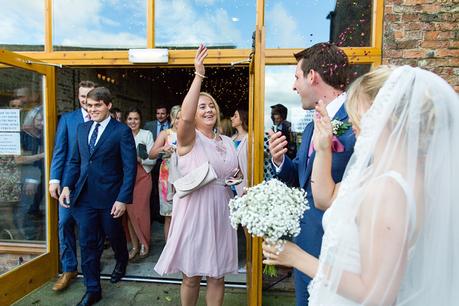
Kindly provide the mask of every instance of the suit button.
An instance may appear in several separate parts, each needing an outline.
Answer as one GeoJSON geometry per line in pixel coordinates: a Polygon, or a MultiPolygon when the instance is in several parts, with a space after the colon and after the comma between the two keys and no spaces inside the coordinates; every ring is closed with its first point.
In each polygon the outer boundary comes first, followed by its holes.
{"type": "Polygon", "coordinates": [[[92,160],[88,163],[92,164],[93,161],[92,160]]]}

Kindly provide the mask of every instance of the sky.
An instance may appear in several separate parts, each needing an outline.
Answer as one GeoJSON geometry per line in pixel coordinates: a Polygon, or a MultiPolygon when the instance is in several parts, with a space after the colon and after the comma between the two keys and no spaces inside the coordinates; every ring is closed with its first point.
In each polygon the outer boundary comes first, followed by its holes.
{"type": "MultiPolygon", "coordinates": [[[[250,48],[252,33],[255,29],[256,9],[256,0],[156,0],[155,12],[156,20],[155,36],[157,45],[172,46],[196,46],[200,41],[210,46],[223,46],[241,48],[250,48]]],[[[111,48],[113,47],[122,48],[146,47],[146,0],[53,0],[53,43],[57,45],[111,48]]],[[[326,17],[335,5],[335,0],[267,0],[265,9],[266,39],[266,48],[279,48],[305,47],[320,41],[328,40],[329,22],[326,17]]],[[[44,0],[0,0],[2,10],[0,44],[44,44],[44,0]]]]}

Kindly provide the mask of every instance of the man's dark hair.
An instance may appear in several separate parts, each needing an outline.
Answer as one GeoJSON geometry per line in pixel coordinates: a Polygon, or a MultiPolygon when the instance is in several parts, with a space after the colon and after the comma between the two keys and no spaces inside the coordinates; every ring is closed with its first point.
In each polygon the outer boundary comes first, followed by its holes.
{"type": "Polygon", "coordinates": [[[169,110],[167,106],[165,105],[159,105],[155,107],[155,114],[158,109],[164,109],[162,108],[166,109],[166,114],[169,114],[169,110]]]}
{"type": "Polygon", "coordinates": [[[120,109],[116,107],[112,107],[110,110],[111,113],[116,114],[117,112],[122,113],[121,109],[120,109]]]}
{"type": "Polygon", "coordinates": [[[109,105],[112,101],[112,96],[108,88],[104,87],[97,87],[90,90],[87,95],[87,99],[91,99],[95,101],[102,101],[107,105],[109,105]]]}
{"type": "Polygon", "coordinates": [[[270,112],[273,114],[278,114],[285,120],[287,119],[288,111],[288,110],[284,105],[280,104],[276,104],[276,105],[271,106],[272,111],[270,112]]]}
{"type": "Polygon", "coordinates": [[[130,107],[126,112],[124,116],[124,121],[127,121],[127,119],[130,113],[137,113],[139,114],[140,122],[141,124],[143,121],[142,113],[140,109],[136,107],[130,107]]]}
{"type": "Polygon", "coordinates": [[[78,87],[81,88],[79,87],[88,88],[95,88],[96,86],[97,85],[93,82],[88,80],[84,80],[80,82],[79,83],[78,87]]]}
{"type": "Polygon", "coordinates": [[[349,71],[349,64],[348,59],[345,53],[335,45],[330,43],[317,43],[311,47],[303,50],[295,54],[294,55],[298,63],[302,60],[301,64],[301,68],[305,76],[312,70],[318,73],[325,82],[326,83],[336,89],[341,90],[345,90],[348,83],[349,71]]]}

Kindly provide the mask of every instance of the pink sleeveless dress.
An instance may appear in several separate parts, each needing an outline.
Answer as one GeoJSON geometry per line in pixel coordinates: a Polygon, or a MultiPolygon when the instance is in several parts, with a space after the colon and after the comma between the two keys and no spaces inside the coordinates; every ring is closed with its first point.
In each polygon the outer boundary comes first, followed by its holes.
{"type": "Polygon", "coordinates": [[[219,179],[180,199],[174,195],[171,227],[166,245],[155,267],[156,271],[161,275],[165,274],[182,272],[189,277],[196,276],[207,276],[215,278],[221,278],[226,274],[237,273],[237,234],[230,224],[228,203],[232,196],[230,188],[222,185],[221,181],[230,176],[238,166],[237,155],[231,139],[225,136],[220,136],[222,140],[210,139],[196,130],[196,141],[191,151],[187,154],[178,158],[178,168],[183,176],[209,160],[219,179]]]}

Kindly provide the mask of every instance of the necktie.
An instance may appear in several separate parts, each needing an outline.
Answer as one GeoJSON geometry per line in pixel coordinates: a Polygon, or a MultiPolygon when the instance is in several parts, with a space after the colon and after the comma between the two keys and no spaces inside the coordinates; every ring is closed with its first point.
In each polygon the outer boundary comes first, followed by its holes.
{"type": "Polygon", "coordinates": [[[89,145],[89,149],[91,155],[94,151],[97,138],[98,134],[98,129],[100,125],[101,124],[97,123],[93,132],[90,138],[89,145]]]}
{"type": "Polygon", "coordinates": [[[165,123],[160,123],[160,132],[164,130],[165,128],[165,123]]]}

